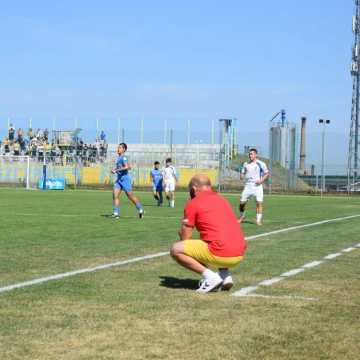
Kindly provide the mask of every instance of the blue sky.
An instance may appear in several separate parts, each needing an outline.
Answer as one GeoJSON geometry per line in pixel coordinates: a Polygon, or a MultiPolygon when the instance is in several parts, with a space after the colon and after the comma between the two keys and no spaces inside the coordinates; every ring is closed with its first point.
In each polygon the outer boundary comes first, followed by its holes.
{"type": "MultiPolygon", "coordinates": [[[[97,117],[102,119],[102,126],[114,130],[117,117],[122,118],[124,127],[131,129],[136,128],[142,116],[145,120],[145,127],[162,129],[164,120],[168,119],[174,128],[184,128],[186,119],[191,119],[193,128],[198,131],[209,129],[210,120],[224,117],[236,117],[239,122],[240,137],[252,133],[266,133],[268,119],[282,108],[286,109],[289,120],[298,123],[301,115],[308,116],[308,131],[315,135],[319,132],[318,117],[326,117],[332,120],[329,138],[337,139],[341,154],[335,160],[343,163],[350,120],[351,97],[350,50],[352,45],[351,20],[354,10],[354,0],[299,0],[247,1],[239,0],[157,1],[60,1],[15,1],[0,2],[0,66],[1,76],[0,99],[0,130],[3,135],[8,116],[20,125],[30,117],[37,126],[51,126],[51,118],[67,127],[77,118],[82,127],[93,128],[97,117]]],[[[310,153],[318,152],[314,146],[310,153]]]]}

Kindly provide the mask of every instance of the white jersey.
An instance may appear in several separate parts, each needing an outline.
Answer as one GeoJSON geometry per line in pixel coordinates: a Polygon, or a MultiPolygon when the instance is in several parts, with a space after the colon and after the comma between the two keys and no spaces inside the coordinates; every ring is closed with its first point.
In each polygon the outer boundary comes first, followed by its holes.
{"type": "Polygon", "coordinates": [[[254,184],[261,179],[261,177],[268,173],[269,171],[266,165],[263,161],[259,160],[254,161],[250,162],[245,162],[241,171],[242,174],[245,175],[245,181],[246,185],[250,184],[254,184]]]}
{"type": "Polygon", "coordinates": [[[173,183],[177,179],[176,172],[176,168],[171,165],[170,165],[162,169],[163,180],[165,184],[168,183],[173,183]]]}

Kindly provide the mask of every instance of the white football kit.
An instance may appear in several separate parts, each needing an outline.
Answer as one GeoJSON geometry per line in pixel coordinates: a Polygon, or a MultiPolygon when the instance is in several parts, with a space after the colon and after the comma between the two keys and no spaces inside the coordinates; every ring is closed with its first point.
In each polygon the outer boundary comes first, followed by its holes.
{"type": "Polygon", "coordinates": [[[257,160],[252,162],[245,162],[241,171],[241,172],[245,177],[245,186],[243,191],[241,195],[241,202],[243,203],[247,202],[250,197],[254,196],[257,202],[263,202],[263,188],[262,184],[259,185],[255,182],[260,180],[262,176],[268,173],[269,171],[265,163],[261,160],[257,160]]]}
{"type": "Polygon", "coordinates": [[[174,192],[175,190],[176,178],[176,169],[172,165],[168,165],[170,166],[164,167],[162,173],[163,177],[164,191],[167,192],[174,192]]]}

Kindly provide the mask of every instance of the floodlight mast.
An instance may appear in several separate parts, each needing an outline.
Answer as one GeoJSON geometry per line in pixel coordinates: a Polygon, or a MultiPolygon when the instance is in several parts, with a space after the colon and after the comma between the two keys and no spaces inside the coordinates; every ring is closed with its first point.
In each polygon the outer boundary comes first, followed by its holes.
{"type": "Polygon", "coordinates": [[[347,188],[349,193],[353,187],[351,184],[355,184],[358,180],[359,172],[359,111],[360,89],[360,35],[360,0],[355,0],[356,12],[352,21],[352,28],[354,35],[354,43],[352,51],[352,56],[351,73],[353,80],[352,100],[351,119],[349,139],[348,164],[348,169],[347,173],[348,177],[348,181],[347,188]]]}

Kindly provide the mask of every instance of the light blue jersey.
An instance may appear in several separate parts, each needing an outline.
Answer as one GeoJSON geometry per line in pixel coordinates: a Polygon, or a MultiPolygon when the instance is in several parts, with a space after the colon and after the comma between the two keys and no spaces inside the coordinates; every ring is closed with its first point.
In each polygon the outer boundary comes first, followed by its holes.
{"type": "Polygon", "coordinates": [[[154,192],[158,191],[162,191],[163,183],[162,184],[163,180],[162,171],[158,169],[153,169],[152,171],[151,169],[150,175],[152,180],[153,186],[153,190],[154,192]]]}
{"type": "Polygon", "coordinates": [[[154,185],[159,185],[157,184],[162,183],[162,171],[158,169],[154,169],[150,172],[152,180],[154,185]]]}
{"type": "MultiPolygon", "coordinates": [[[[123,166],[128,164],[128,159],[126,155],[121,155],[117,158],[116,163],[116,169],[119,169],[123,167],[123,166]]],[[[125,175],[128,175],[128,169],[124,169],[126,170],[117,170],[117,174],[118,180],[125,175]]]]}
{"type": "Polygon", "coordinates": [[[117,179],[115,183],[114,184],[114,188],[117,188],[125,191],[126,192],[131,192],[132,190],[132,180],[130,175],[128,171],[128,169],[120,170],[122,166],[127,165],[128,163],[128,159],[126,155],[122,155],[117,158],[116,163],[116,169],[120,169],[116,171],[117,175],[117,179]]]}

